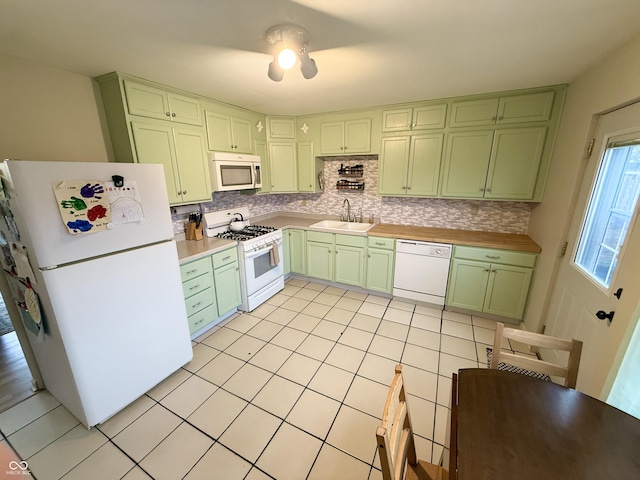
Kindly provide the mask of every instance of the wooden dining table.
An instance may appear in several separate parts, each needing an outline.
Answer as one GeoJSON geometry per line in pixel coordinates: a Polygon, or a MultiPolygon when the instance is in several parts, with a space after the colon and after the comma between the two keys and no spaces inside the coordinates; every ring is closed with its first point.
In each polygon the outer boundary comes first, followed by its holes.
{"type": "Polygon", "coordinates": [[[581,392],[550,382],[515,373],[489,369],[464,369],[459,371],[454,391],[457,395],[457,404],[452,404],[451,457],[450,470],[455,464],[456,472],[450,472],[450,478],[461,480],[508,480],[574,479],[623,480],[640,479],[640,420],[581,392]]]}

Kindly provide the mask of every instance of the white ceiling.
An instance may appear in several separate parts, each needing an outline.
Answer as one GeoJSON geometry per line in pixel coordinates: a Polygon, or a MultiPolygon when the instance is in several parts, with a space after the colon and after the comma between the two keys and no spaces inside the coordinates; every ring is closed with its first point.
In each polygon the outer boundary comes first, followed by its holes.
{"type": "Polygon", "coordinates": [[[588,67],[640,31],[640,0],[0,0],[0,53],[94,77],[116,70],[265,113],[295,115],[571,82],[588,67]],[[271,59],[262,35],[269,26],[289,22],[300,24],[310,32],[309,50],[320,71],[315,78],[305,81],[297,68],[286,73],[282,82],[273,82],[265,75],[271,59]]]}

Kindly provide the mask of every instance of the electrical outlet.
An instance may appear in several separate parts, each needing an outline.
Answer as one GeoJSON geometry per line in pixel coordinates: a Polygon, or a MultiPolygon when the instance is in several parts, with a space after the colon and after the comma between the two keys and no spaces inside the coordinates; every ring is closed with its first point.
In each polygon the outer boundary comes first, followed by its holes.
{"type": "Polygon", "coordinates": [[[471,206],[471,215],[478,215],[479,209],[477,206],[473,206],[472,208],[471,206]]]}
{"type": "Polygon", "coordinates": [[[307,205],[307,200],[305,199],[304,198],[301,202],[301,206],[306,207],[307,205]]]}

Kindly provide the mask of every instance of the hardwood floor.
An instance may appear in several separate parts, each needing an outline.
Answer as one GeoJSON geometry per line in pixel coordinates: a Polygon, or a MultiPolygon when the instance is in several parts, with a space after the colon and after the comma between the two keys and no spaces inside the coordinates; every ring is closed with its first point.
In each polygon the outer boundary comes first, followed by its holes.
{"type": "Polygon", "coordinates": [[[0,412],[5,410],[34,394],[31,388],[31,375],[15,332],[13,332],[0,336],[0,412]]]}

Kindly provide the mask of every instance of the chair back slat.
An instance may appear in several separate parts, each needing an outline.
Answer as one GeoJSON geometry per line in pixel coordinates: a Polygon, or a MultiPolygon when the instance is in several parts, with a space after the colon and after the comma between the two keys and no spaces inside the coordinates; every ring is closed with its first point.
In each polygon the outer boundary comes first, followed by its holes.
{"type": "Polygon", "coordinates": [[[570,340],[505,327],[503,323],[497,322],[493,348],[491,356],[490,368],[498,370],[500,362],[516,367],[551,376],[561,377],[565,379],[564,385],[570,388],[575,388],[577,381],[578,370],[582,347],[582,342],[574,339],[570,340]],[[569,351],[568,365],[559,365],[541,360],[533,356],[517,355],[503,350],[503,339],[510,339],[534,347],[564,351],[569,351]]]}

